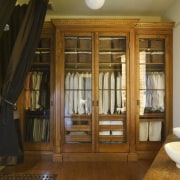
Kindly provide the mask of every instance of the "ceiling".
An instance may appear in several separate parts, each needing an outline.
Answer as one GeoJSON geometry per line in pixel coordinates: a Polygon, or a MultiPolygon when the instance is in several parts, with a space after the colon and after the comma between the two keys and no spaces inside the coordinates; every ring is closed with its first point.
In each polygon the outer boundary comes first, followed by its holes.
{"type": "Polygon", "coordinates": [[[48,10],[47,13],[48,15],[65,16],[162,16],[164,13],[171,5],[175,0],[106,0],[104,5],[101,9],[97,10],[92,10],[87,7],[85,3],[85,0],[49,0],[49,4],[50,4],[52,9],[48,10]]]}
{"type": "MultiPolygon", "coordinates": [[[[85,3],[85,0],[49,0],[49,7],[47,12],[47,16],[54,17],[65,16],[69,17],[70,16],[80,17],[83,16],[114,16],[112,17],[121,16],[162,16],[166,11],[176,0],[105,0],[105,4],[104,5],[101,9],[97,10],[93,10],[88,8],[85,3]]],[[[30,0],[16,0],[20,3],[24,2],[28,2],[30,0]]]]}

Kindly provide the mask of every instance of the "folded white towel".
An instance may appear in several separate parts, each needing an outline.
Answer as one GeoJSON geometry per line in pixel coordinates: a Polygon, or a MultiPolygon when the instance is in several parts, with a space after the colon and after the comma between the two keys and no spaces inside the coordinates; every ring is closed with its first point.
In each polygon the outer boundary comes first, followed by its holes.
{"type": "Polygon", "coordinates": [[[161,141],[161,134],[162,122],[150,122],[149,125],[149,141],[161,141]]]}
{"type": "Polygon", "coordinates": [[[99,135],[110,135],[110,131],[101,131],[100,130],[99,135]]]}
{"type": "Polygon", "coordinates": [[[123,135],[123,131],[112,131],[112,135],[123,135]]]}
{"type": "Polygon", "coordinates": [[[139,127],[139,140],[142,141],[147,141],[148,139],[148,122],[140,122],[139,127]]]}

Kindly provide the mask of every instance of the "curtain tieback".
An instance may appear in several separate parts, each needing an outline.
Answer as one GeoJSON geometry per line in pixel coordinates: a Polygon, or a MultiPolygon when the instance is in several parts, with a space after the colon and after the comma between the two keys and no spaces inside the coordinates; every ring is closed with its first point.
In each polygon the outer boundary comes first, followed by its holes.
{"type": "Polygon", "coordinates": [[[8,104],[13,106],[14,108],[16,105],[2,96],[0,94],[0,105],[2,101],[6,102],[8,104]]]}

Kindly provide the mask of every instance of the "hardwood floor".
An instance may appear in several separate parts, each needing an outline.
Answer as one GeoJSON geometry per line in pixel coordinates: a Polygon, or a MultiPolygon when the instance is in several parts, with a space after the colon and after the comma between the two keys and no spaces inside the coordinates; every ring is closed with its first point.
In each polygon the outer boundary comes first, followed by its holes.
{"type": "Polygon", "coordinates": [[[53,162],[49,159],[47,158],[42,159],[32,156],[26,156],[23,164],[19,164],[15,166],[6,166],[2,171],[1,169],[1,173],[6,174],[47,174],[56,174],[57,176],[56,180],[142,180],[145,174],[151,163],[151,161],[149,160],[142,160],[135,162],[65,162],[61,163],[53,162]]]}

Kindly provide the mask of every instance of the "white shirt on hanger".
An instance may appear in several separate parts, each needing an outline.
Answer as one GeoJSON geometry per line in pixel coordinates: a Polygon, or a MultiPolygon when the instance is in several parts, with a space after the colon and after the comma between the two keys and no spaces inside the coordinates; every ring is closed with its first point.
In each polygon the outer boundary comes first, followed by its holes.
{"type": "Polygon", "coordinates": [[[65,80],[65,115],[68,115],[69,113],[69,98],[70,94],[69,90],[70,86],[69,87],[70,77],[71,75],[69,71],[66,75],[65,80]]]}
{"type": "Polygon", "coordinates": [[[99,74],[99,114],[103,114],[103,80],[104,74],[105,73],[101,72],[99,74]]]}
{"type": "Polygon", "coordinates": [[[111,97],[110,95],[111,99],[110,106],[111,104],[110,109],[110,113],[113,114],[114,114],[115,106],[115,75],[113,71],[111,74],[111,97]]]}
{"type": "Polygon", "coordinates": [[[78,111],[79,114],[84,114],[85,113],[84,106],[84,75],[82,72],[79,76],[79,96],[78,111]]]}
{"type": "Polygon", "coordinates": [[[77,71],[74,76],[74,113],[77,114],[78,112],[78,106],[79,94],[78,90],[79,86],[79,74],[77,71]]]}

